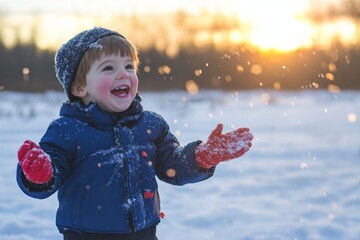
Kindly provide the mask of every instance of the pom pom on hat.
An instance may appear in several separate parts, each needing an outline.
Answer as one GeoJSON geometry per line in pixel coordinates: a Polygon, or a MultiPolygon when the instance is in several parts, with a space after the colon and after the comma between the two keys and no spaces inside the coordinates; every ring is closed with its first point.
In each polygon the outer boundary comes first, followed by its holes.
{"type": "Polygon", "coordinates": [[[115,31],[114,31],[99,27],[95,27],[95,28],[88,30],[83,31],[68,41],[68,42],[61,46],[55,55],[55,68],[56,76],[64,89],[65,92],[70,101],[77,99],[71,94],[71,86],[74,79],[80,62],[83,56],[88,49],[101,38],[106,36],[115,35],[125,38],[122,35],[115,31]]]}

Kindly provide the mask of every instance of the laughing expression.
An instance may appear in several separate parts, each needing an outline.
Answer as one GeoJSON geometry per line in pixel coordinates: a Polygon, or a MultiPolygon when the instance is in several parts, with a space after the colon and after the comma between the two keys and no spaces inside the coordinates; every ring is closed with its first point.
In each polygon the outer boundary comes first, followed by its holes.
{"type": "Polygon", "coordinates": [[[137,76],[134,62],[131,57],[127,56],[113,55],[108,56],[104,56],[92,64],[88,73],[86,76],[86,86],[84,90],[86,93],[82,99],[85,105],[91,102],[96,102],[102,109],[111,112],[122,112],[128,109],[135,97],[138,90],[138,78],[137,76]]]}

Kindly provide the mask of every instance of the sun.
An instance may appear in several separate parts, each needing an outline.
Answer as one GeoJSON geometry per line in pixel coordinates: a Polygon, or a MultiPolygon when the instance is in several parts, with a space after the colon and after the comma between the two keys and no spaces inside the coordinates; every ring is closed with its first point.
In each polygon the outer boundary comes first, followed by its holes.
{"type": "Polygon", "coordinates": [[[311,30],[308,24],[290,18],[285,20],[281,18],[274,18],[269,21],[261,22],[257,22],[252,31],[249,33],[248,40],[250,43],[264,50],[291,51],[303,47],[308,47],[312,45],[311,30]]]}
{"type": "Polygon", "coordinates": [[[311,29],[310,25],[303,16],[307,8],[307,1],[305,0],[292,1],[284,0],[274,0],[270,1],[266,0],[251,0],[253,1],[239,2],[233,1],[234,9],[237,13],[239,20],[242,24],[247,26],[247,31],[244,38],[247,43],[263,50],[291,51],[303,47],[307,47],[312,44],[311,29]]]}

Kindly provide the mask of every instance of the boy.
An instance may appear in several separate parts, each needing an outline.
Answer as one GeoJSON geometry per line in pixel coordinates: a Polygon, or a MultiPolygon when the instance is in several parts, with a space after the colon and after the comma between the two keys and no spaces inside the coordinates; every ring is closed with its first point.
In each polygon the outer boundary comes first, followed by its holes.
{"type": "Polygon", "coordinates": [[[38,145],[27,139],[18,151],[19,163],[17,173],[17,181],[23,192],[32,197],[42,199],[58,192],[59,207],[57,211],[56,225],[66,240],[99,239],[104,240],[117,239],[156,240],[156,227],[160,220],[161,216],[159,195],[155,175],[163,181],[176,185],[199,182],[212,176],[218,163],[239,157],[249,150],[253,136],[246,127],[222,135],[223,124],[219,124],[211,134],[206,142],[196,141],[181,147],[162,117],[155,113],[143,110],[138,92],[137,66],[139,62],[136,48],[125,38],[117,32],[102,28],[94,28],[80,33],[60,47],[55,57],[55,68],[56,74],[69,100],[62,105],[60,112],[60,117],[52,122],[38,145]]]}

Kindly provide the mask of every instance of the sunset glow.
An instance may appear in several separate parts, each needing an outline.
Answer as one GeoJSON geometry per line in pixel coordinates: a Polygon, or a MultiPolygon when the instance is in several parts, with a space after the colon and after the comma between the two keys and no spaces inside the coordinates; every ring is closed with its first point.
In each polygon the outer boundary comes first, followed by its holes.
{"type": "Polygon", "coordinates": [[[265,21],[257,23],[253,31],[249,35],[249,42],[254,45],[264,50],[272,49],[282,51],[289,51],[304,47],[309,47],[312,45],[311,30],[309,25],[305,23],[298,21],[294,19],[289,19],[285,20],[280,18],[274,18],[269,21],[265,21]]]}
{"type": "Polygon", "coordinates": [[[307,47],[311,46],[311,32],[310,25],[304,16],[305,13],[308,8],[306,0],[296,2],[284,0],[265,1],[261,0],[247,1],[246,4],[238,4],[234,6],[238,14],[239,20],[243,21],[247,24],[249,29],[247,37],[247,41],[252,45],[259,47],[260,49],[267,50],[272,49],[282,51],[288,51],[303,47],[307,47]]]}
{"type": "MultiPolygon", "coordinates": [[[[199,2],[194,5],[191,1],[183,0],[179,5],[156,1],[158,8],[146,8],[146,1],[134,1],[125,12],[120,3],[106,0],[99,7],[97,1],[86,1],[87,7],[83,9],[79,7],[85,0],[76,0],[72,6],[69,1],[67,7],[55,1],[49,11],[43,6],[46,0],[38,0],[30,5],[23,0],[17,0],[8,2],[8,6],[15,6],[15,2],[19,2],[18,6],[23,6],[16,12],[14,7],[9,9],[15,13],[0,16],[2,29],[0,31],[3,43],[10,48],[19,42],[34,42],[41,49],[55,49],[66,40],[80,31],[95,26],[101,26],[117,30],[125,35],[141,48],[155,47],[157,50],[166,52],[170,56],[175,56],[181,48],[190,45],[201,47],[214,44],[217,48],[225,48],[229,46],[247,46],[263,51],[273,50],[285,52],[303,48],[315,47],[328,49],[335,40],[345,45],[353,45],[358,43],[358,27],[354,20],[349,17],[335,18],[325,22],[315,23],[308,16],[311,7],[308,0],[291,1],[287,0],[262,0],[242,1],[228,0],[221,4],[214,0],[199,2]],[[185,13],[186,18],[176,14],[182,11],[185,13]]],[[[322,6],[326,7],[324,0],[322,6]]],[[[0,9],[5,6],[0,4],[0,9]]]]}

